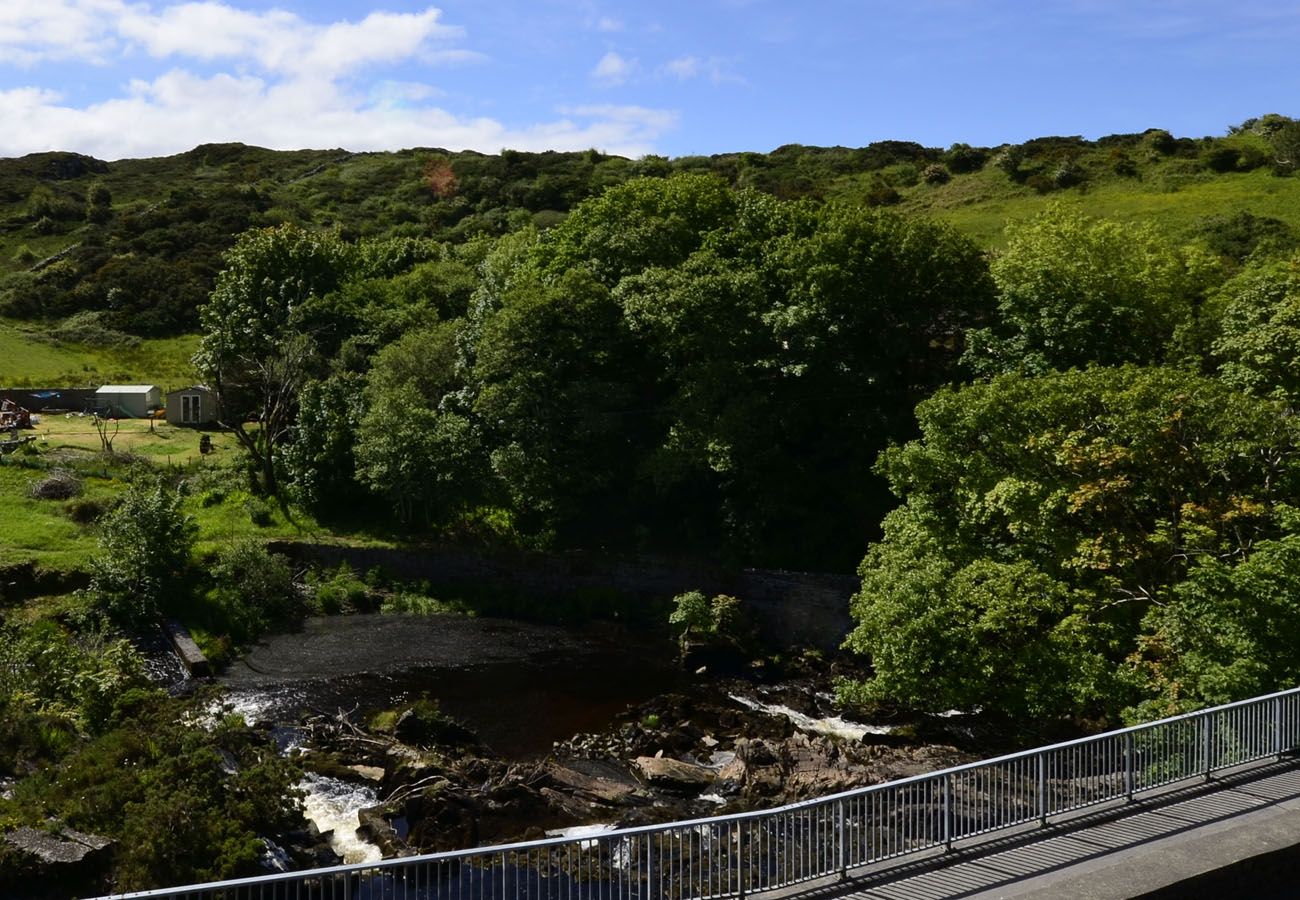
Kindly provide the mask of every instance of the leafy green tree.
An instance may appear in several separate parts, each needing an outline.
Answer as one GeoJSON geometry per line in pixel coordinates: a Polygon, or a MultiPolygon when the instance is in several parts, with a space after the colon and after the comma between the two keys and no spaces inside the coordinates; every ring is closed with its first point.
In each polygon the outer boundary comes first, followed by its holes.
{"type": "Polygon", "coordinates": [[[1116,714],[1127,704],[1160,696],[1166,687],[1141,667],[1142,651],[1155,633],[1152,611],[1180,603],[1193,562],[1212,559],[1234,566],[1264,542],[1285,537],[1292,525],[1285,503],[1300,485],[1300,426],[1275,404],[1235,392],[1219,381],[1173,370],[1129,368],[1063,372],[1035,378],[1008,376],[964,388],[943,390],[917,407],[923,438],[885,452],[878,466],[904,504],[886,517],[884,539],[871,547],[861,567],[862,589],[852,602],[857,624],[848,646],[871,657],[875,675],[855,694],[897,700],[932,710],[978,707],[1021,715],[1116,714]]]}
{"type": "Polygon", "coordinates": [[[587,537],[685,549],[724,546],[736,557],[806,565],[846,565],[865,539],[881,492],[861,476],[889,435],[906,433],[915,401],[954,373],[964,329],[983,321],[992,307],[992,284],[979,249],[946,227],[848,208],[788,204],[748,191],[728,192],[709,177],[632,182],[576,209],[567,221],[537,241],[509,238],[487,256],[485,285],[472,303],[462,354],[468,393],[497,477],[523,521],[567,539],[587,537]],[[650,245],[629,246],[618,222],[645,236],[650,245]]]}
{"type": "Polygon", "coordinates": [[[601,284],[611,288],[623,277],[653,266],[676,266],[698,248],[704,236],[730,220],[734,211],[735,196],[721,179],[711,175],[683,174],[664,179],[639,178],[608,190],[604,194],[580,205],[558,226],[547,232],[538,249],[544,269],[554,276],[580,266],[589,270],[601,284]]]}
{"type": "Polygon", "coordinates": [[[348,272],[349,250],[336,234],[316,233],[289,225],[244,233],[225,257],[225,264],[209,299],[200,312],[203,335],[193,362],[210,379],[220,396],[222,423],[230,427],[257,467],[264,492],[278,494],[277,459],[296,415],[299,390],[307,379],[314,356],[313,340],[300,331],[294,314],[314,296],[322,296],[337,288],[348,272]]]}
{"type": "Polygon", "coordinates": [[[501,308],[485,320],[475,349],[473,414],[483,426],[493,473],[530,530],[588,536],[616,532],[625,523],[637,448],[645,444],[640,432],[650,423],[635,386],[643,376],[642,350],[624,324],[620,305],[586,267],[578,266],[559,275],[553,283],[517,276],[503,297],[501,308]]]}
{"type": "Polygon", "coordinates": [[[1217,300],[1222,312],[1218,319],[1219,333],[1212,346],[1213,357],[1220,363],[1220,376],[1230,384],[1253,393],[1281,400],[1294,410],[1300,402],[1300,256],[1289,261],[1273,263],[1249,269],[1225,285],[1217,300]]]}
{"type": "Polygon", "coordinates": [[[1170,602],[1151,608],[1143,624],[1143,637],[1130,663],[1134,675],[1148,690],[1149,699],[1140,708],[1146,718],[1179,713],[1204,704],[1218,704],[1266,693],[1300,682],[1300,654],[1295,650],[1300,639],[1300,523],[1294,510],[1280,510],[1293,519],[1283,537],[1259,542],[1240,562],[1208,554],[1197,557],[1185,580],[1176,585],[1170,602]]]}
{"type": "Polygon", "coordinates": [[[356,480],[355,447],[361,436],[363,419],[367,410],[364,376],[350,372],[338,372],[324,379],[309,381],[299,394],[299,408],[292,441],[284,448],[283,461],[293,497],[316,514],[327,514],[352,509],[364,494],[356,480]]]}
{"type": "Polygon", "coordinates": [[[458,343],[461,325],[452,321],[409,332],[376,355],[365,389],[366,411],[359,424],[355,451],[358,480],[389,501],[402,522],[447,522],[481,496],[486,478],[484,454],[477,424],[465,414],[455,393],[461,386],[458,343]]]}
{"type": "Polygon", "coordinates": [[[1274,153],[1275,165],[1278,171],[1284,173],[1290,173],[1300,167],[1300,121],[1290,120],[1284,124],[1280,124],[1268,137],[1274,153]]]}
{"type": "Polygon", "coordinates": [[[998,290],[998,313],[993,326],[971,333],[965,360],[977,372],[985,375],[1015,371],[1032,374],[1091,364],[1154,363],[1165,361],[1176,331],[1190,320],[1197,303],[1213,282],[1217,268],[1206,255],[1173,246],[1152,227],[1092,219],[1067,206],[1055,204],[1030,221],[1009,226],[1007,247],[990,264],[998,290]]]}
{"type": "Polygon", "coordinates": [[[189,563],[197,527],[184,511],[180,494],[159,480],[137,481],[123,494],[119,502],[101,521],[98,553],[92,558],[91,588],[111,619],[121,624],[134,625],[149,624],[172,598],[189,563]]]}

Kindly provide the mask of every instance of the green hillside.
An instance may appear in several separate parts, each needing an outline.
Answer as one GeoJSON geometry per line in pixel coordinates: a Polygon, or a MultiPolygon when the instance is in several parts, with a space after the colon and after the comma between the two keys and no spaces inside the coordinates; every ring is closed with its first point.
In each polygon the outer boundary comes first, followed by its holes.
{"type": "MultiPolygon", "coordinates": [[[[421,237],[454,243],[495,236],[532,224],[544,229],[562,220],[575,205],[635,176],[662,177],[682,171],[715,173],[735,187],[755,189],[785,199],[834,199],[947,220],[986,247],[998,247],[1007,221],[1025,219],[1056,199],[1097,217],[1153,222],[1177,241],[1205,240],[1230,256],[1244,226],[1248,246],[1263,235],[1286,244],[1300,234],[1300,180],[1292,176],[1284,136],[1297,127],[1286,117],[1272,115],[1246,121],[1223,137],[1176,138],[1161,130],[1100,138],[1050,137],[999,147],[928,148],[904,141],[881,141],[862,148],[785,146],[768,153],[735,153],[704,157],[624,159],[595,151],[485,154],[420,148],[389,153],[351,153],[344,150],[273,151],[237,144],[205,145],[176,156],[109,163],[71,153],[46,153],[0,160],[0,317],[48,323],[90,311],[99,317],[82,325],[82,337],[103,329],[151,338],[193,332],[225,250],[247,228],[286,223],[339,230],[342,237],[421,237]]],[[[61,365],[36,361],[31,377],[61,365]]]]}

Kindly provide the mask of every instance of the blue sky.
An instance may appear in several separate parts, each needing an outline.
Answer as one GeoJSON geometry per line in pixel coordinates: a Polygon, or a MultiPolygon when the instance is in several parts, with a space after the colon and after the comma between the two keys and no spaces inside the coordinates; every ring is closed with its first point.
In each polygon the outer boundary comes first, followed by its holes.
{"type": "Polygon", "coordinates": [[[1053,134],[1100,135],[1162,126],[1179,135],[1221,134],[1230,125],[1267,112],[1300,115],[1300,7],[1276,0],[1106,0],[850,2],[846,0],[658,0],[652,4],[587,0],[445,0],[437,5],[409,0],[362,3],[249,0],[0,0],[0,156],[66,148],[110,159],[170,154],[210,141],[238,141],[276,148],[327,147],[368,150],[429,146],[486,151],[597,148],[626,155],[768,151],[787,143],[859,146],[886,139],[994,145],[1053,134]]]}

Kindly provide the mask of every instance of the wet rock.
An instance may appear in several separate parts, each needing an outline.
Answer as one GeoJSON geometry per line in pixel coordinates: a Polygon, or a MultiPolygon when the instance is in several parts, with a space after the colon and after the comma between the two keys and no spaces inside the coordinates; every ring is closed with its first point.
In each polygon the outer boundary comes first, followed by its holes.
{"type": "Polygon", "coordinates": [[[565,790],[589,802],[610,805],[621,805],[647,802],[649,798],[640,788],[639,784],[624,770],[611,765],[588,760],[576,760],[563,764],[554,761],[547,767],[547,776],[556,790],[565,790]]]}
{"type": "Polygon", "coordinates": [[[378,783],[383,781],[385,774],[385,770],[381,767],[365,765],[352,765],[347,767],[352,772],[366,780],[378,783]]]}
{"type": "Polygon", "coordinates": [[[390,820],[391,812],[386,806],[359,809],[357,833],[362,839],[378,847],[384,859],[414,855],[414,851],[401,838],[390,820]]]}
{"type": "Polygon", "coordinates": [[[648,786],[683,792],[697,791],[711,784],[715,778],[715,773],[709,769],[699,765],[665,757],[640,756],[633,761],[633,768],[638,775],[648,786]]]}
{"type": "Polygon", "coordinates": [[[286,833],[280,839],[282,845],[294,862],[295,868],[314,868],[336,866],[344,861],[333,849],[330,843],[333,836],[333,829],[322,831],[308,819],[306,828],[286,833]]]}
{"type": "Polygon", "coordinates": [[[102,854],[113,843],[109,839],[80,832],[64,827],[53,832],[22,826],[4,835],[7,843],[35,857],[43,863],[55,865],[79,864],[102,854]]]}
{"type": "Polygon", "coordinates": [[[51,830],[37,829],[24,826],[8,832],[4,837],[5,842],[20,851],[5,871],[6,878],[13,877],[17,883],[34,886],[32,897],[63,897],[100,892],[97,888],[111,860],[112,840],[98,836],[82,833],[66,827],[51,830]]]}

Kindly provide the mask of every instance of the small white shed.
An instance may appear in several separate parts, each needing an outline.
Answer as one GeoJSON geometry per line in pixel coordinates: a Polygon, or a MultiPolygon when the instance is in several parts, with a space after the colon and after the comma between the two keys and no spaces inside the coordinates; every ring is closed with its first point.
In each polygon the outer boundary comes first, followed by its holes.
{"type": "Polygon", "coordinates": [[[204,385],[195,385],[186,388],[169,392],[166,396],[166,419],[168,423],[176,425],[199,425],[210,424],[216,421],[217,415],[216,394],[204,385]]]}
{"type": "Polygon", "coordinates": [[[95,391],[95,409],[102,415],[119,418],[140,418],[147,417],[151,411],[162,406],[162,395],[159,387],[152,385],[105,385],[95,391]]]}

